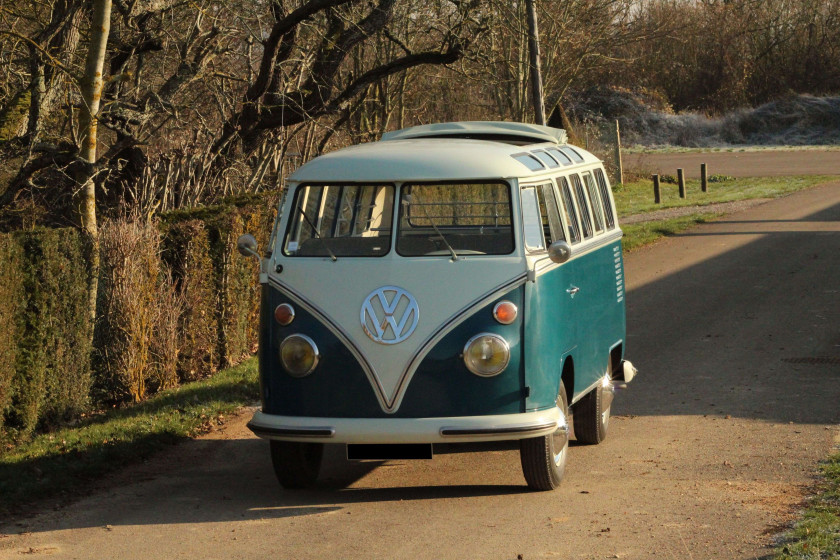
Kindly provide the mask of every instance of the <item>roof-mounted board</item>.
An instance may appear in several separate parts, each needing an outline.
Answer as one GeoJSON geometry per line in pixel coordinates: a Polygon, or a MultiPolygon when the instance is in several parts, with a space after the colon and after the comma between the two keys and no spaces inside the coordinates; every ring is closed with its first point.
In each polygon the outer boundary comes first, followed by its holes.
{"type": "Polygon", "coordinates": [[[417,126],[383,134],[382,141],[422,138],[464,138],[509,141],[519,140],[523,143],[538,143],[549,142],[563,144],[567,142],[566,130],[533,124],[509,122],[487,121],[468,121],[462,122],[439,123],[417,126]]]}

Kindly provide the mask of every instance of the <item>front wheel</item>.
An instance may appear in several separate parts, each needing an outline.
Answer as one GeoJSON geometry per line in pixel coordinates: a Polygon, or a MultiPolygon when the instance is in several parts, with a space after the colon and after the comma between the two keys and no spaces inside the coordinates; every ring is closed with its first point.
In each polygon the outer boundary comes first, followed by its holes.
{"type": "Polygon", "coordinates": [[[598,386],[587,394],[573,406],[573,418],[574,432],[576,441],[585,444],[600,444],[607,436],[611,411],[611,405],[614,394],[614,389],[611,379],[607,373],[598,386]]]}
{"type": "Polygon", "coordinates": [[[275,441],[271,440],[270,445],[271,457],[276,477],[282,486],[287,489],[299,489],[311,487],[317,479],[320,469],[325,444],[316,443],[275,441]]]}
{"type": "Polygon", "coordinates": [[[558,487],[563,477],[567,459],[569,434],[569,415],[568,402],[565,389],[561,380],[559,393],[556,402],[562,413],[564,418],[562,423],[554,433],[545,436],[520,440],[520,456],[523,473],[529,487],[535,490],[552,490],[558,487]]]}

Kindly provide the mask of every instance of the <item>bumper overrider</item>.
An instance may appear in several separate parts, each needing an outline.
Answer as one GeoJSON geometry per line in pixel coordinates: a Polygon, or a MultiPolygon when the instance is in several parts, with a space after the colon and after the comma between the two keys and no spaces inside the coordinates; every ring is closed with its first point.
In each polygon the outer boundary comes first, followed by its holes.
{"type": "Polygon", "coordinates": [[[568,433],[569,429],[559,408],[516,414],[460,417],[414,418],[335,418],[301,417],[271,415],[257,411],[247,427],[261,438],[275,440],[328,443],[370,444],[419,443],[448,443],[514,440],[549,435],[560,429],[568,433]]]}

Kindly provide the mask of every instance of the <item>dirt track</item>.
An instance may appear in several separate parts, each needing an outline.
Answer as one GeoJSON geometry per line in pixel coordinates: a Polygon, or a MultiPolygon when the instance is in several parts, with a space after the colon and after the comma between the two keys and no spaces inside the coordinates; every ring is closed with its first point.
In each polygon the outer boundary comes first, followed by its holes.
{"type": "Polygon", "coordinates": [[[684,168],[686,177],[697,179],[700,175],[700,163],[707,162],[709,174],[720,174],[738,177],[757,177],[807,175],[840,175],[840,150],[816,150],[786,151],[775,151],[687,153],[645,154],[628,154],[623,157],[625,168],[640,170],[646,174],[653,173],[677,175],[677,168],[684,168]]]}
{"type": "Polygon", "coordinates": [[[103,482],[87,499],[14,526],[0,527],[0,558],[38,557],[69,558],[431,558],[612,558],[747,559],[767,554],[773,536],[806,494],[817,463],[839,439],[840,364],[808,364],[809,358],[840,356],[840,182],[769,202],[628,255],[628,355],[643,373],[615,402],[610,437],[601,446],[572,448],[565,481],[556,493],[533,493],[526,490],[515,451],[437,456],[434,461],[348,465],[334,448],[321,490],[284,493],[273,479],[266,445],[246,432],[244,415],[222,431],[177,447],[155,459],[103,482]]]}

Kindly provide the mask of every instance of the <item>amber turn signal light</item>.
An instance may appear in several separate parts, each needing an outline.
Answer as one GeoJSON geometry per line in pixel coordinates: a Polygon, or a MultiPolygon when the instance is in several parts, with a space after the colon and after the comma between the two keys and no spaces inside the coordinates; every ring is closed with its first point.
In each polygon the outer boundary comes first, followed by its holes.
{"type": "Polygon", "coordinates": [[[279,324],[283,326],[287,326],[292,323],[295,317],[295,310],[291,305],[287,303],[282,304],[278,305],[274,312],[274,316],[276,320],[279,324]]]}
{"type": "Polygon", "coordinates": [[[516,305],[509,301],[501,301],[493,308],[493,316],[499,323],[507,325],[512,323],[516,320],[518,313],[518,309],[516,305]]]}

